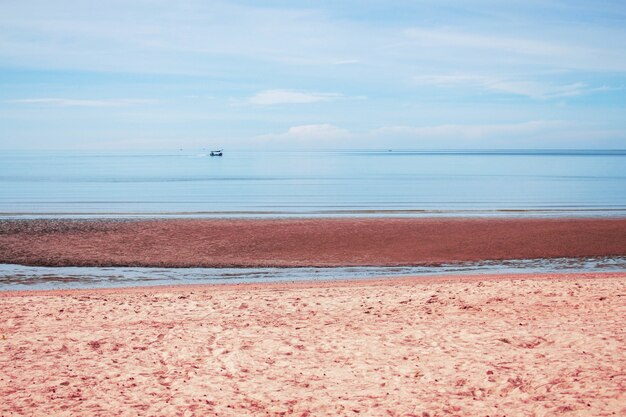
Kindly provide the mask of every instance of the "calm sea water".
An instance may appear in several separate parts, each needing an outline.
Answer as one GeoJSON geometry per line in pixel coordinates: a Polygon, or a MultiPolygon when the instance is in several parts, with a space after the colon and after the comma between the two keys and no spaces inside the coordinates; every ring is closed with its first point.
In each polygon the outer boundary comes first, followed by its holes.
{"type": "Polygon", "coordinates": [[[223,157],[209,157],[208,152],[186,151],[155,153],[5,153],[0,155],[0,216],[153,215],[226,216],[327,215],[482,215],[504,214],[539,215],[563,214],[626,215],[626,151],[380,151],[302,152],[226,152],[223,157]]]}
{"type": "Polygon", "coordinates": [[[540,273],[611,272],[626,272],[626,257],[597,257],[587,258],[527,259],[515,260],[470,262],[432,266],[396,267],[268,268],[150,268],[126,267],[39,267],[5,264],[0,264],[0,291],[21,290],[28,289],[39,290],[87,288],[192,284],[221,284],[277,282],[316,281],[344,279],[385,278],[408,276],[462,275],[540,273]]]}

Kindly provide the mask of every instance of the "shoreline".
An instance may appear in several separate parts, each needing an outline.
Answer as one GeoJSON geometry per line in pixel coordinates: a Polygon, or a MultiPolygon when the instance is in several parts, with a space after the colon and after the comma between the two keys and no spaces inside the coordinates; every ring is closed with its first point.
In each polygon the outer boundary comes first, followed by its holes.
{"type": "MultiPolygon", "coordinates": [[[[199,284],[80,289],[0,291],[0,364],[0,416],[86,415],[91,416],[130,415],[371,415],[414,416],[461,415],[620,415],[626,413],[626,353],[622,350],[626,340],[622,319],[626,314],[626,272],[563,272],[553,273],[511,273],[434,275],[286,282],[199,284]]],[[[626,256],[626,219],[431,219],[378,219],[77,221],[0,221],[0,260],[23,260],[47,264],[100,266],[106,263],[193,266],[198,263],[296,266],[313,262],[326,266],[442,262],[538,256],[545,258],[567,255],[626,256]]]]}
{"type": "Polygon", "coordinates": [[[149,287],[196,285],[222,285],[323,282],[373,280],[377,279],[390,281],[403,278],[426,279],[441,277],[486,276],[500,275],[511,276],[547,274],[616,273],[626,272],[626,257],[598,257],[596,258],[564,258],[533,260],[484,261],[469,263],[445,264],[434,266],[404,267],[330,267],[318,268],[296,267],[266,268],[156,268],[134,267],[47,267],[0,264],[0,291],[23,291],[149,287]]]}
{"type": "Polygon", "coordinates": [[[536,218],[626,218],[626,207],[562,208],[476,209],[369,209],[302,211],[258,211],[254,210],[230,211],[199,211],[187,212],[183,211],[127,212],[0,212],[0,220],[97,220],[101,219],[114,220],[174,220],[178,219],[199,220],[244,220],[319,219],[372,218],[415,218],[419,219],[434,218],[536,218]]]}
{"type": "Polygon", "coordinates": [[[166,293],[207,292],[263,290],[278,291],[290,291],[299,289],[326,288],[400,286],[425,285],[447,283],[467,283],[514,281],[544,281],[551,280],[608,279],[621,278],[626,279],[626,271],[622,272],[573,272],[521,273],[458,274],[440,275],[408,276],[357,278],[343,278],[323,280],[284,281],[256,283],[230,283],[204,284],[142,285],[123,287],[87,288],[40,290],[0,290],[0,298],[39,296],[56,296],[100,294],[125,294],[166,293]]]}
{"type": "Polygon", "coordinates": [[[79,266],[196,267],[322,267],[345,266],[413,266],[491,260],[556,258],[563,257],[626,256],[626,218],[523,218],[434,218],[423,218],[225,219],[81,220],[0,220],[0,262],[36,266],[79,266]]]}

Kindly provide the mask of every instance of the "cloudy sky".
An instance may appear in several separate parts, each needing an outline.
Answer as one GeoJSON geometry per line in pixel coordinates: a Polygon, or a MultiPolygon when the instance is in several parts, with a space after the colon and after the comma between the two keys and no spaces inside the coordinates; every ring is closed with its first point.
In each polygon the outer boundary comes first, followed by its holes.
{"type": "Polygon", "coordinates": [[[0,149],[165,149],[222,147],[227,149],[446,148],[626,148],[626,3],[622,0],[611,1],[565,0],[456,0],[233,1],[109,0],[100,2],[59,0],[1,0],[0,25],[0,149]]]}

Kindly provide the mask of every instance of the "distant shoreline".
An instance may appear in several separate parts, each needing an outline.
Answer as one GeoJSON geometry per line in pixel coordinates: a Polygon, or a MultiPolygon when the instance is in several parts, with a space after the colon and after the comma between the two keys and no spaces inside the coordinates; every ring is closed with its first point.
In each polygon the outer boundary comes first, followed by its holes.
{"type": "Polygon", "coordinates": [[[254,219],[265,220],[288,219],[312,219],[363,218],[409,218],[426,219],[431,217],[442,218],[450,217],[455,218],[619,218],[626,217],[626,207],[595,208],[509,209],[488,209],[464,210],[444,209],[440,210],[430,209],[419,210],[399,209],[330,210],[294,211],[259,211],[255,210],[235,211],[191,211],[131,212],[0,212],[0,221],[7,220],[38,220],[42,219],[63,220],[129,220],[210,219],[214,220],[227,219],[254,219]]]}

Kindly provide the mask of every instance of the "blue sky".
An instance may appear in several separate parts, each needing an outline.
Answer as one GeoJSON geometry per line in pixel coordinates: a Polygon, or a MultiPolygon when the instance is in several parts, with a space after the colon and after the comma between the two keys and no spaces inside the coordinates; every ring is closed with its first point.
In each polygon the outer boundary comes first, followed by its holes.
{"type": "Polygon", "coordinates": [[[4,0],[0,12],[0,149],[84,149],[91,150],[208,148],[245,149],[532,148],[626,148],[626,3],[619,1],[538,0],[482,1],[231,1],[110,0],[103,2],[57,0],[4,0]]]}

